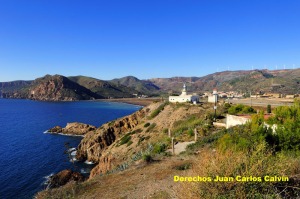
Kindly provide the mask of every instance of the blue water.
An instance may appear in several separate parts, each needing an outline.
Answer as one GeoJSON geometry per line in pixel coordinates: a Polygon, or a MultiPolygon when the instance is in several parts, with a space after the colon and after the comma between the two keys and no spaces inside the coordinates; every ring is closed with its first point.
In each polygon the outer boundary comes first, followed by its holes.
{"type": "Polygon", "coordinates": [[[64,169],[73,167],[64,151],[66,150],[65,143],[68,142],[71,146],[76,147],[82,138],[67,136],[48,134],[43,133],[48,129],[57,125],[64,126],[69,122],[81,122],[99,126],[106,122],[133,113],[142,107],[119,103],[97,102],[88,101],[72,102],[43,102],[26,100],[0,99],[0,198],[32,198],[35,193],[45,188],[44,182],[47,175],[58,172],[64,169]]]}

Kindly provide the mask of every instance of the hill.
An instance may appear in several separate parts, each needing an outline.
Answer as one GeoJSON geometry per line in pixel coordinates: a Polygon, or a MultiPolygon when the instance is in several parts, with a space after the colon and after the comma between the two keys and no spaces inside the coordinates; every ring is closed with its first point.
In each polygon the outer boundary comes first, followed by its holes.
{"type": "Polygon", "coordinates": [[[45,76],[37,79],[32,82],[32,84],[29,89],[29,94],[28,98],[30,99],[46,101],[63,101],[86,100],[102,98],[104,97],[102,96],[94,93],[88,89],[70,80],[66,77],[59,75],[47,75],[45,76]]]}
{"type": "MultiPolygon", "coordinates": [[[[77,149],[76,158],[83,161],[88,160],[97,164],[92,170],[89,179],[82,183],[72,181],[61,187],[42,191],[35,196],[39,199],[44,198],[96,198],[100,195],[104,198],[241,198],[265,197],[276,198],[298,198],[300,193],[298,188],[300,184],[299,171],[300,165],[299,160],[300,138],[296,136],[299,129],[299,104],[291,107],[280,107],[278,112],[267,120],[268,124],[275,123],[281,126],[274,133],[264,124],[264,115],[255,111],[250,122],[227,129],[214,126],[213,121],[212,105],[205,103],[200,105],[182,104],[174,104],[163,102],[156,102],[128,116],[109,122],[94,130],[89,131],[81,141],[77,149]],[[175,140],[175,154],[171,153],[171,139],[168,134],[168,127],[175,140]],[[180,153],[176,153],[176,147],[187,142],[191,144],[180,153]],[[290,111],[297,114],[287,116],[290,111]],[[195,131],[198,136],[195,143],[195,131]]],[[[219,103],[218,116],[226,116],[226,106],[219,103]]]]}
{"type": "Polygon", "coordinates": [[[47,100],[78,100],[89,99],[112,98],[131,98],[134,94],[151,96],[150,97],[163,95],[167,93],[171,93],[180,94],[183,83],[187,83],[188,91],[197,93],[210,92],[215,88],[221,91],[234,91],[242,93],[248,93],[265,92],[287,94],[296,94],[300,93],[300,69],[295,69],[291,70],[271,70],[227,71],[219,72],[200,77],[183,77],[161,78],[154,78],[147,80],[141,80],[135,77],[131,76],[105,81],[90,77],[82,76],[63,77],[60,81],[57,74],[51,81],[51,76],[47,75],[34,81],[22,81],[4,82],[0,83],[0,96],[6,98],[23,98],[47,100]],[[44,96],[35,97],[31,96],[31,92],[38,88],[38,84],[42,84],[41,89],[37,92],[42,92],[44,96]],[[59,92],[55,94],[49,92],[59,92]],[[64,85],[55,84],[55,82],[64,85]],[[50,88],[52,84],[52,91],[50,88]]]}
{"type": "Polygon", "coordinates": [[[200,92],[211,91],[215,88],[222,91],[259,92],[259,91],[268,92],[278,92],[284,94],[300,93],[300,84],[299,86],[300,78],[300,69],[295,69],[291,70],[260,70],[238,71],[229,71],[219,72],[211,74],[201,77],[184,77],[162,78],[157,78],[149,79],[152,83],[156,85],[164,91],[171,92],[180,92],[183,82],[187,83],[188,87],[191,92],[200,92]]]}
{"type": "Polygon", "coordinates": [[[159,93],[160,88],[152,82],[150,81],[145,80],[141,80],[135,77],[131,76],[127,76],[125,77],[111,80],[110,82],[111,82],[117,85],[122,85],[137,91],[139,94],[154,95],[159,93]]]}
{"type": "Polygon", "coordinates": [[[134,96],[132,95],[138,91],[135,91],[135,90],[122,85],[116,85],[110,82],[101,80],[95,78],[83,76],[70,76],[72,77],[68,77],[71,81],[75,82],[84,87],[99,95],[100,95],[106,98],[129,98],[134,96]]]}
{"type": "MultiPolygon", "coordinates": [[[[12,97],[13,97],[16,92],[21,93],[26,92],[26,88],[29,88],[30,84],[31,86],[32,81],[28,81],[18,80],[20,81],[4,82],[0,82],[0,96],[5,98],[12,97]]],[[[15,96],[16,97],[18,97],[17,93],[15,96]]]]}

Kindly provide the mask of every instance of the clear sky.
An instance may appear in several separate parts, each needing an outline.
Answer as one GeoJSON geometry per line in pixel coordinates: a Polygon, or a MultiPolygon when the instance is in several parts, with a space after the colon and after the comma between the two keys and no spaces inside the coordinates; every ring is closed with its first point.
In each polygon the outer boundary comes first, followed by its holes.
{"type": "Polygon", "coordinates": [[[268,68],[275,69],[277,64],[277,69],[300,67],[300,0],[293,0],[177,0],[58,0],[0,0],[0,81],[6,81],[23,79],[28,80],[49,74],[76,75],[84,75],[106,80],[131,75],[144,79],[156,77],[191,76],[201,76],[219,71],[230,70],[244,70],[268,68]]]}

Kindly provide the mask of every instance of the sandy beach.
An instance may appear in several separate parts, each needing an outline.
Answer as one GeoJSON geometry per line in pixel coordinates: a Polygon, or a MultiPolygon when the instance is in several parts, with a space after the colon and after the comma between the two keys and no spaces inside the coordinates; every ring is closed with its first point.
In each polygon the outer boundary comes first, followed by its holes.
{"type": "Polygon", "coordinates": [[[143,106],[146,106],[150,104],[154,101],[161,100],[161,98],[117,98],[115,99],[101,99],[97,101],[101,101],[114,102],[119,102],[131,104],[143,106]]]}

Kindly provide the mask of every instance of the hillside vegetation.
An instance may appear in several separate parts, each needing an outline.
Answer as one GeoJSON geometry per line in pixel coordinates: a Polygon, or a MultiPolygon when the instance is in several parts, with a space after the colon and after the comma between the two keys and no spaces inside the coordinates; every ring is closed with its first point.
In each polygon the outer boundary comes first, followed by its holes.
{"type": "MultiPolygon", "coordinates": [[[[279,107],[274,110],[274,115],[265,121],[261,110],[259,114],[253,113],[251,123],[227,129],[217,128],[212,125],[212,105],[171,104],[160,102],[154,103],[134,114],[103,125],[94,132],[90,132],[82,141],[79,151],[81,158],[95,161],[99,163],[92,171],[90,179],[82,183],[70,183],[63,187],[42,192],[38,194],[38,198],[94,198],[100,195],[104,198],[228,198],[295,198],[300,197],[300,174],[299,147],[300,139],[299,135],[300,103],[296,101],[293,107],[279,107]],[[198,136],[198,141],[188,146],[187,151],[177,156],[173,156],[168,150],[171,146],[171,140],[168,136],[168,127],[177,142],[190,141],[194,139],[193,130],[196,129],[198,136]],[[211,181],[202,182],[174,181],[174,176],[185,177],[191,176],[211,178],[211,181]],[[289,181],[270,181],[270,177],[287,177],[289,181]],[[264,124],[278,124],[276,132],[264,124]],[[217,176],[234,180],[213,181],[217,176]],[[244,177],[244,182],[237,181],[237,176],[244,177]]],[[[221,117],[231,108],[226,105],[220,105],[217,115],[221,117]]]]}
{"type": "Polygon", "coordinates": [[[99,80],[94,78],[83,76],[75,76],[71,77],[67,77],[71,80],[88,89],[97,94],[105,97],[106,98],[112,97],[113,98],[126,98],[133,97],[133,93],[134,94],[138,92],[134,90],[122,85],[117,85],[113,83],[107,81],[99,80]]]}

